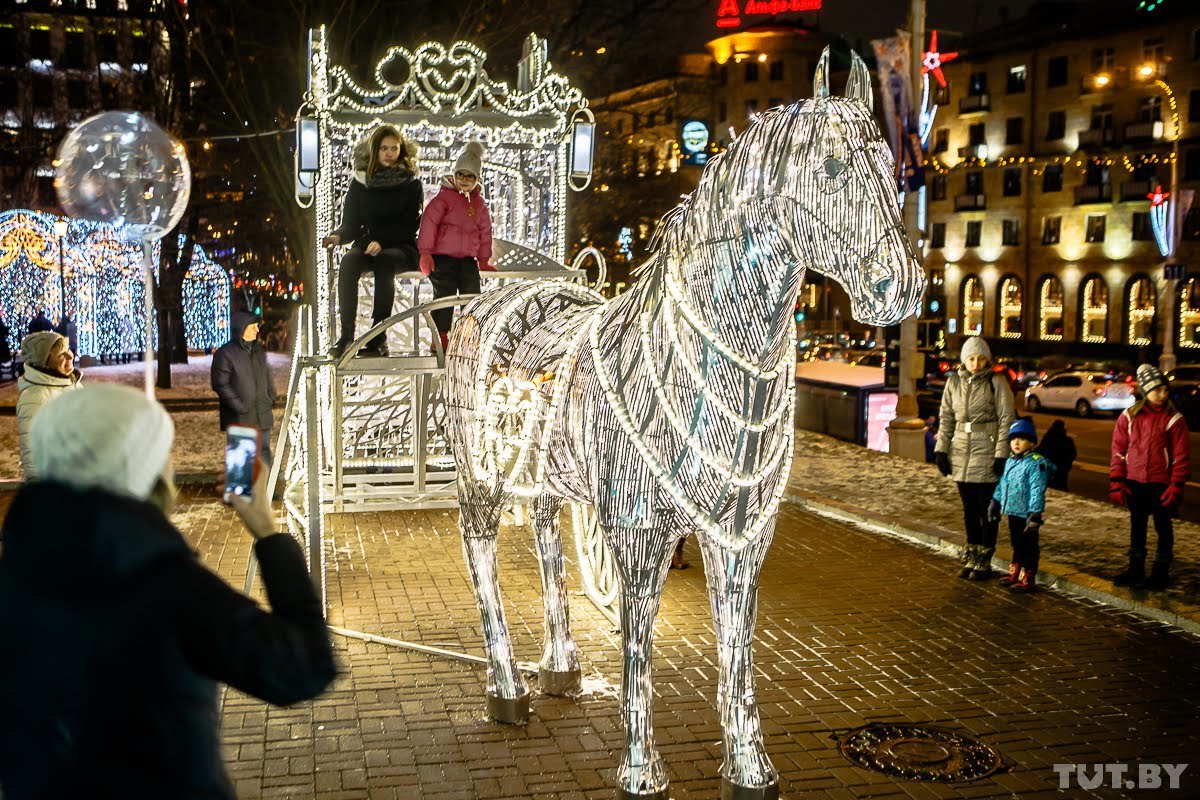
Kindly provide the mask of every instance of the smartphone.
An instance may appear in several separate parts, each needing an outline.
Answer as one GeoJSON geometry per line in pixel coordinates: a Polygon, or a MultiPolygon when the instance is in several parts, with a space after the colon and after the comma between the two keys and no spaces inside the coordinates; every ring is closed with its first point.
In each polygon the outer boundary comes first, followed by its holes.
{"type": "Polygon", "coordinates": [[[225,455],[225,499],[227,503],[232,495],[238,495],[250,498],[257,472],[260,431],[254,427],[233,425],[227,427],[227,439],[225,455]]]}

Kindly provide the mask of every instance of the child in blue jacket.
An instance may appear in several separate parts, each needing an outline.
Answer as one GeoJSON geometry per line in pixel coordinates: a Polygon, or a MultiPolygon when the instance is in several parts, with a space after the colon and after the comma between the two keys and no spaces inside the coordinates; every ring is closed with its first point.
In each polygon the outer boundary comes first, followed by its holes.
{"type": "Polygon", "coordinates": [[[989,519],[997,522],[1001,514],[1007,515],[1013,552],[1013,558],[1006,575],[999,582],[1018,594],[1036,591],[1035,580],[1040,553],[1039,536],[1048,481],[1055,468],[1043,455],[1032,451],[1037,442],[1036,428],[1029,418],[1018,418],[1009,428],[1008,436],[1013,456],[1006,461],[1004,471],[989,507],[989,519]]]}

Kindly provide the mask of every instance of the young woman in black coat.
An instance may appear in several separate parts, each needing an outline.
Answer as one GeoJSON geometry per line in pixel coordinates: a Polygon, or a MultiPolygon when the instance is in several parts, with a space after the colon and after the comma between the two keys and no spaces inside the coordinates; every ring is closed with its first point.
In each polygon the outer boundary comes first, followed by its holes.
{"type": "Polygon", "coordinates": [[[236,798],[220,756],[218,684],[223,683],[275,704],[288,705],[318,696],[336,675],[333,654],[320,606],[297,542],[276,529],[262,469],[252,499],[233,497],[234,508],[253,537],[271,610],[264,610],[205,568],[166,515],[174,494],[169,462],[174,426],[162,406],[134,390],[109,384],[86,387],[55,398],[40,411],[30,434],[40,479],[19,489],[3,522],[0,566],[0,794],[7,800],[62,798],[236,798]]]}
{"type": "MultiPolygon", "coordinates": [[[[394,280],[395,272],[418,269],[416,242],[424,196],[422,185],[416,174],[417,148],[404,139],[395,127],[384,125],[375,130],[365,147],[360,145],[353,154],[355,174],[346,195],[341,223],[322,243],[327,247],[335,247],[349,240],[353,245],[341,261],[338,279],[338,300],[340,312],[340,336],[332,351],[337,357],[355,338],[359,278],[363,272],[374,272],[375,290],[372,314],[373,325],[391,316],[395,293],[394,280]]],[[[378,336],[366,346],[376,355],[387,355],[386,337],[378,336]]]]}

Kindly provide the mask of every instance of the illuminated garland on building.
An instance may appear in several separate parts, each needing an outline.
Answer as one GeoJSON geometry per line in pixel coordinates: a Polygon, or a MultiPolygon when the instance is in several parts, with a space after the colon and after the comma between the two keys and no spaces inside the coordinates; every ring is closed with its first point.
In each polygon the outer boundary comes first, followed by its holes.
{"type": "MultiPolygon", "coordinates": [[[[143,291],[141,279],[142,252],[139,245],[117,234],[111,225],[76,219],[70,220],[61,258],[65,271],[60,282],[59,242],[54,227],[58,217],[42,212],[18,209],[0,213],[0,309],[9,328],[9,345],[15,349],[30,319],[40,311],[53,321],[58,321],[61,306],[77,325],[79,355],[99,356],[133,353],[143,348],[143,291]],[[64,304],[60,288],[66,289],[64,304]]],[[[228,275],[197,246],[183,286],[184,319],[188,348],[205,349],[219,346],[229,340],[230,285],[228,275]]]]}
{"type": "MultiPolygon", "coordinates": [[[[1033,169],[1033,175],[1037,176],[1042,174],[1048,166],[1061,165],[1065,167],[1073,165],[1084,172],[1089,165],[1104,166],[1114,166],[1118,160],[1114,157],[1104,157],[1092,156],[1083,158],[1071,155],[1047,157],[1025,156],[1012,156],[993,159],[965,159],[949,166],[945,164],[935,155],[930,155],[926,163],[938,174],[945,175],[957,170],[997,168],[1029,164],[1033,169]]],[[[1175,160],[1173,154],[1148,152],[1136,154],[1137,164],[1132,161],[1129,155],[1121,155],[1120,160],[1125,169],[1132,174],[1139,166],[1153,164],[1170,164],[1175,160]]]]}

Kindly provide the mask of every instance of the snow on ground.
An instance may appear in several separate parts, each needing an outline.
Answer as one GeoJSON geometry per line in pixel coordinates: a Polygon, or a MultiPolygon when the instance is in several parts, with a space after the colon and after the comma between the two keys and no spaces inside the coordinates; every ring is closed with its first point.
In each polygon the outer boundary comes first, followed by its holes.
{"type": "MultiPolygon", "coordinates": [[[[172,389],[156,389],[156,396],[163,400],[212,401],[212,408],[198,411],[176,411],[171,414],[176,430],[173,458],[175,470],[179,474],[223,472],[224,434],[220,431],[216,397],[210,385],[211,355],[191,356],[187,365],[172,365],[172,389]]],[[[15,412],[0,416],[0,480],[20,480],[22,476],[19,459],[19,446],[15,412]]],[[[120,383],[140,389],[144,386],[144,363],[134,362],[126,365],[94,366],[84,370],[83,383],[106,382],[120,383]]],[[[273,449],[277,449],[278,436],[290,367],[290,355],[268,352],[268,364],[280,403],[275,410],[276,424],[272,437],[273,449]]],[[[15,382],[7,382],[0,386],[0,406],[14,407],[19,393],[15,382]]]]}

